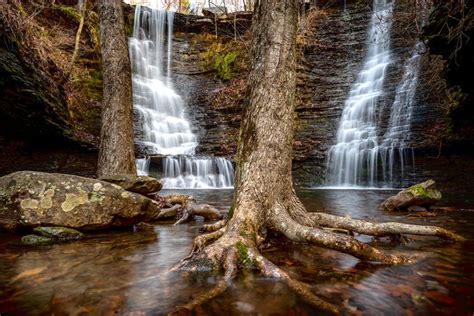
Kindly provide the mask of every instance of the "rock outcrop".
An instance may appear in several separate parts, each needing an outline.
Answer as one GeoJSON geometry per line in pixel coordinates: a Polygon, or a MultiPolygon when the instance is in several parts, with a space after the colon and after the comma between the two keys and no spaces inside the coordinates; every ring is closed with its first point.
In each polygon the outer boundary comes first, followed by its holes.
{"type": "Polygon", "coordinates": [[[57,226],[68,227],[83,230],[92,230],[132,225],[142,221],[149,221],[157,218],[160,211],[160,204],[142,195],[127,191],[118,185],[94,179],[64,174],[54,174],[38,172],[23,171],[13,173],[0,178],[0,229],[10,231],[26,228],[41,226],[57,226]]]}
{"type": "Polygon", "coordinates": [[[416,206],[421,207],[429,207],[441,200],[442,196],[440,192],[435,188],[436,184],[434,180],[427,180],[427,181],[414,185],[400,192],[396,195],[389,198],[382,203],[379,207],[380,210],[389,211],[405,211],[416,206]]]}
{"type": "Polygon", "coordinates": [[[111,176],[105,176],[100,178],[100,180],[115,184],[119,186],[128,191],[145,195],[157,192],[161,190],[162,186],[161,182],[154,178],[146,176],[122,175],[113,175],[111,176]]]}

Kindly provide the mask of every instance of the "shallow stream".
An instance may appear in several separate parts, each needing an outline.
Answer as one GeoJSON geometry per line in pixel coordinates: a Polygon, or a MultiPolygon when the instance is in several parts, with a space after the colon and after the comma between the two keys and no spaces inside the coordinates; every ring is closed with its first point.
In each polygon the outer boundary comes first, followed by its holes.
{"type": "MultiPolygon", "coordinates": [[[[169,273],[168,270],[187,254],[202,222],[196,221],[186,225],[157,224],[149,231],[126,230],[93,234],[84,240],[36,248],[21,246],[19,237],[0,233],[0,314],[43,314],[68,315],[91,314],[159,315],[171,312],[178,306],[187,303],[193,295],[210,290],[220,277],[209,273],[191,274],[169,273]]],[[[264,253],[269,259],[301,280],[311,284],[315,293],[342,307],[345,314],[390,315],[421,315],[442,314],[471,315],[474,311],[474,227],[473,194],[447,195],[447,202],[456,202],[457,206],[467,210],[447,213],[438,213],[434,216],[412,216],[406,213],[390,214],[377,211],[376,206],[395,191],[339,190],[306,190],[297,192],[309,210],[314,211],[323,209],[330,213],[380,221],[393,220],[417,224],[433,224],[452,229],[470,239],[468,242],[456,244],[432,238],[414,237],[407,243],[392,243],[387,240],[373,240],[365,236],[357,237],[390,251],[409,253],[421,253],[424,257],[414,264],[397,266],[386,266],[362,262],[348,255],[311,246],[284,243],[268,247],[264,253]]],[[[197,309],[197,314],[226,315],[250,314],[255,315],[306,315],[320,313],[304,303],[282,283],[248,273],[238,278],[229,289],[220,296],[197,309]]],[[[212,204],[223,209],[230,206],[232,191],[228,190],[188,191],[200,202],[212,204]]]]}

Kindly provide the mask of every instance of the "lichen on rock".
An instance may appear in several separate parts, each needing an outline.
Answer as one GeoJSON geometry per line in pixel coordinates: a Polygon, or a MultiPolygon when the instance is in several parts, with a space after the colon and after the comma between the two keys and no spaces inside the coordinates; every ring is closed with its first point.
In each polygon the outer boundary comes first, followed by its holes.
{"type": "Polygon", "coordinates": [[[396,195],[388,198],[379,206],[379,209],[385,211],[407,211],[410,207],[415,206],[429,207],[441,200],[442,196],[441,192],[436,189],[436,184],[434,180],[427,180],[427,181],[414,185],[400,192],[396,195]]]}

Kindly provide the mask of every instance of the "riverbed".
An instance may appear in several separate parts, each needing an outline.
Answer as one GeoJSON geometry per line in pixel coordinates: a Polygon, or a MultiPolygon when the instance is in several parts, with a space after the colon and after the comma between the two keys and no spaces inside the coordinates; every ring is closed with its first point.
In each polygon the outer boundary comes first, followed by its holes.
{"type": "MultiPolygon", "coordinates": [[[[203,222],[198,220],[184,225],[174,226],[170,223],[160,223],[145,231],[124,230],[91,234],[83,240],[40,247],[28,247],[20,244],[20,237],[0,233],[0,314],[37,315],[43,314],[68,315],[91,314],[160,315],[172,312],[179,306],[188,302],[194,295],[210,291],[221,276],[211,273],[176,273],[168,271],[189,253],[192,242],[203,222]]],[[[362,262],[351,256],[316,247],[279,241],[267,246],[264,253],[269,259],[299,279],[312,285],[314,293],[343,308],[344,313],[350,315],[413,315],[443,314],[470,315],[474,310],[474,210],[474,195],[465,193],[447,194],[445,198],[446,203],[457,206],[460,211],[431,214],[385,213],[377,210],[377,205],[396,191],[374,190],[346,190],[302,189],[297,192],[310,212],[324,210],[333,214],[378,221],[398,221],[415,224],[433,224],[452,229],[470,240],[463,243],[452,243],[434,238],[413,237],[403,242],[393,242],[387,239],[375,240],[367,236],[357,236],[362,240],[392,252],[422,255],[416,263],[397,266],[391,266],[362,262]]],[[[320,312],[303,302],[281,282],[263,278],[257,274],[246,273],[233,282],[232,286],[221,295],[197,309],[197,314],[226,315],[250,314],[257,315],[308,315],[320,312]]],[[[179,192],[193,194],[199,202],[208,203],[224,210],[231,204],[232,190],[206,190],[184,191],[179,192]]]]}

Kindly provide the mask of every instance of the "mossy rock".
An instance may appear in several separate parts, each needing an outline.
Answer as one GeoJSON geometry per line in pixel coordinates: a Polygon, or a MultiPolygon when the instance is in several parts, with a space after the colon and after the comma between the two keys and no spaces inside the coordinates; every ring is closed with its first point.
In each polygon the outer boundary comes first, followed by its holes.
{"type": "Polygon", "coordinates": [[[83,238],[84,234],[74,229],[64,227],[60,227],[59,226],[55,227],[38,227],[34,228],[34,232],[41,236],[54,239],[60,240],[64,240],[79,239],[83,238]]]}
{"type": "Polygon", "coordinates": [[[36,246],[41,245],[47,245],[52,243],[55,241],[51,238],[41,236],[30,234],[32,235],[27,235],[22,237],[21,240],[22,243],[28,245],[36,246]]]}
{"type": "Polygon", "coordinates": [[[414,206],[429,207],[441,200],[442,196],[441,192],[436,189],[436,184],[434,180],[427,180],[427,181],[414,185],[385,200],[379,207],[380,210],[387,211],[407,211],[410,207],[414,206]]]}
{"type": "Polygon", "coordinates": [[[437,200],[441,200],[442,196],[441,192],[436,189],[436,184],[434,180],[427,180],[427,181],[414,185],[405,190],[410,193],[415,197],[420,197],[424,198],[437,200]]]}

